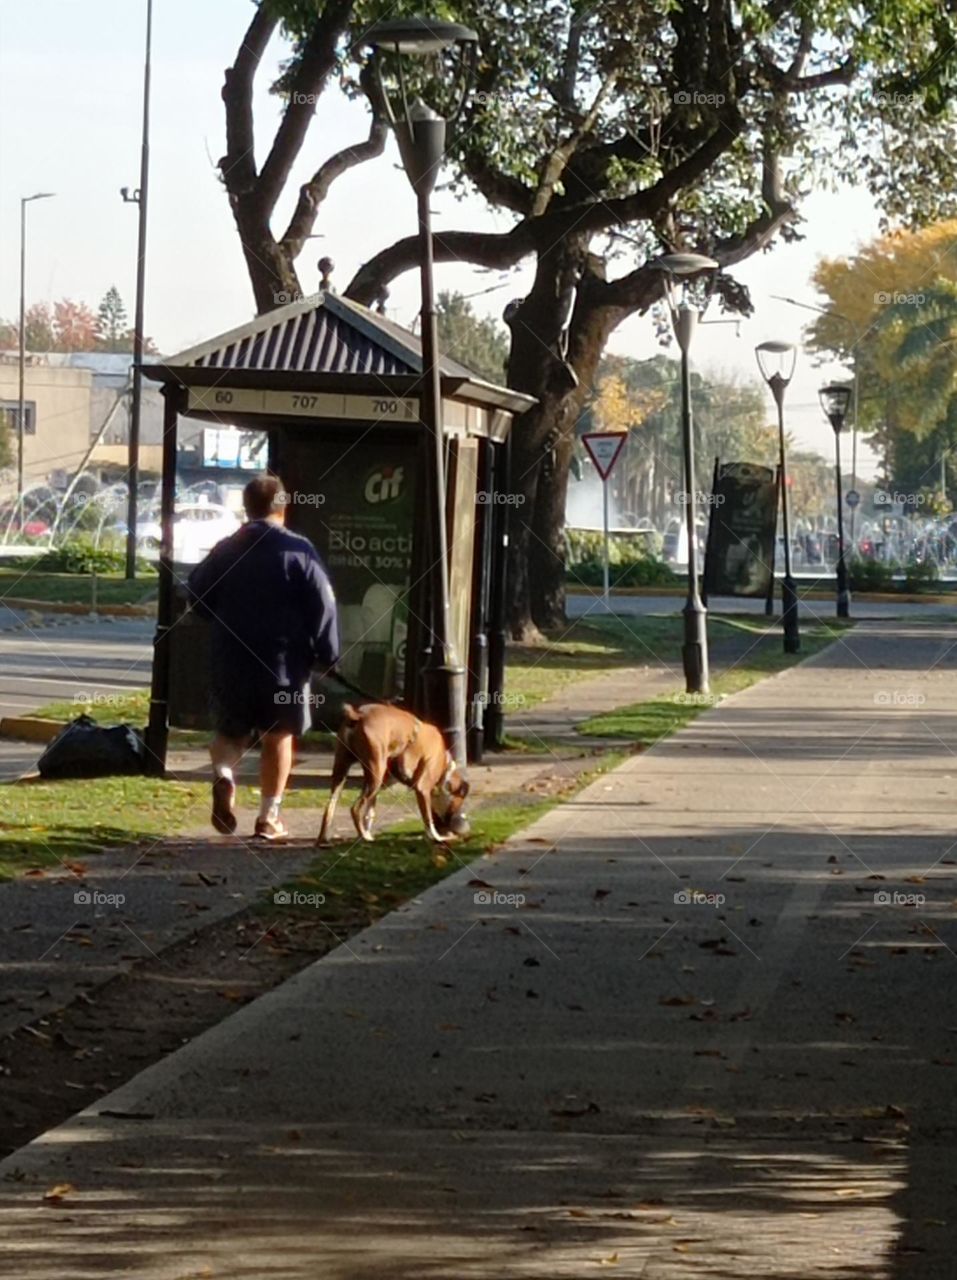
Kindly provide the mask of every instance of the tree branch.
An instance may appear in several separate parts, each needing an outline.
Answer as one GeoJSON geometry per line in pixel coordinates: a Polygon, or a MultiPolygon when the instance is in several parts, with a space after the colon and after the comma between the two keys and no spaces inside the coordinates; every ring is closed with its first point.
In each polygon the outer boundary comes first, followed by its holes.
{"type": "MultiPolygon", "coordinates": [[[[583,235],[639,220],[651,220],[660,215],[674,196],[706,171],[740,134],[744,122],[734,106],[728,108],[716,127],[697,150],[683,160],[649,188],[618,199],[557,208],[537,218],[524,218],[507,233],[495,235],[469,232],[450,232],[435,236],[435,261],[463,260],[483,267],[500,268],[510,267],[532,252],[545,252],[571,234],[583,235]]],[[[396,242],[361,267],[347,288],[345,295],[367,306],[374,302],[381,288],[397,276],[419,264],[420,247],[417,235],[396,242]]]]}
{"type": "MultiPolygon", "coordinates": [[[[738,263],[766,247],[780,230],[797,219],[797,210],[784,193],[780,162],[768,130],[765,135],[762,163],[762,196],[765,209],[740,233],[723,239],[708,247],[708,253],[725,269],[738,263]]],[[[651,288],[656,277],[660,283],[660,273],[646,263],[629,274],[607,284],[602,291],[602,303],[629,312],[649,305],[660,293],[660,288],[651,288]]]]}
{"type": "MultiPolygon", "coordinates": [[[[499,234],[453,231],[436,235],[434,241],[435,262],[464,261],[489,268],[500,269],[510,267],[535,250],[530,222],[524,221],[517,224],[510,232],[499,234]]],[[[367,306],[375,301],[381,289],[397,276],[418,265],[420,260],[420,242],[418,236],[408,236],[396,242],[361,266],[345,290],[346,297],[367,306]]]]}
{"type": "Polygon", "coordinates": [[[767,49],[759,47],[759,53],[764,71],[773,90],[790,94],[812,92],[823,88],[850,84],[859,70],[857,60],[849,56],[840,64],[822,72],[806,76],[795,74],[794,67],[800,64],[797,56],[791,66],[786,70],[778,66],[767,49]]]}
{"type": "Polygon", "coordinates": [[[314,225],[319,207],[326,198],[334,182],[347,171],[366,161],[382,154],[387,139],[388,127],[379,87],[375,77],[365,68],[362,73],[361,80],[372,109],[372,119],[367,139],[335,153],[322,164],[310,180],[301,186],[297,205],[280,243],[282,249],[292,262],[297,258],[314,225]]]}
{"type": "Polygon", "coordinates": [[[563,143],[557,145],[545,159],[541,169],[539,183],[532,202],[531,217],[541,217],[547,209],[555,189],[571,157],[575,152],[583,139],[593,127],[607,98],[617,81],[618,73],[617,68],[607,75],[598,90],[592,104],[577,126],[563,143]]]}
{"type": "Polygon", "coordinates": [[[337,45],[351,17],[354,0],[328,0],[303,46],[291,84],[288,102],[268,156],[259,175],[259,198],[266,216],[270,216],[299,154],[315,110],[315,103],[336,63],[337,45]]]}
{"type": "Polygon", "coordinates": [[[254,148],[254,126],[252,104],[253,82],[264,52],[277,25],[277,21],[264,4],[257,8],[239,48],[233,66],[226,69],[221,96],[225,106],[227,149],[218,166],[224,183],[230,196],[237,196],[251,189],[256,179],[254,148]]]}
{"type": "Polygon", "coordinates": [[[737,139],[744,129],[744,120],[734,103],[727,103],[716,119],[714,128],[698,148],[665,173],[650,187],[610,200],[585,202],[581,205],[565,205],[537,220],[536,234],[539,240],[554,239],[573,230],[596,232],[638,220],[654,220],[678,193],[695,182],[737,139]]]}
{"type": "Polygon", "coordinates": [[[495,168],[480,147],[461,151],[460,158],[463,169],[480,194],[492,204],[509,209],[525,217],[530,212],[534,193],[519,180],[495,168]]]}

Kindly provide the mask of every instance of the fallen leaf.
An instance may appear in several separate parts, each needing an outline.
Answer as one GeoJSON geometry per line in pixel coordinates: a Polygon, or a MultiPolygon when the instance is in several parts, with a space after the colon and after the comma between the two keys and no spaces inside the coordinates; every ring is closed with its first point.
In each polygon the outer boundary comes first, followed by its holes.
{"type": "Polygon", "coordinates": [[[74,1184],[67,1182],[54,1185],[43,1194],[43,1200],[48,1201],[60,1201],[66,1196],[72,1193],[75,1189],[74,1184]]]}
{"type": "Polygon", "coordinates": [[[660,997],[658,1002],[660,1006],[671,1007],[686,1006],[694,1004],[697,999],[693,996],[679,996],[660,997]]]}

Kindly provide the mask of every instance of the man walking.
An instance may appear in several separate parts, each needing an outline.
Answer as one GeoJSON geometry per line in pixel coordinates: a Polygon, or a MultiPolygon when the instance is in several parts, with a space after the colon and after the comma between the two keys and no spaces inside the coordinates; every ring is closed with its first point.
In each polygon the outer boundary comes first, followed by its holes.
{"type": "Polygon", "coordinates": [[[195,608],[212,620],[211,697],[216,734],[210,747],[214,776],[212,788],[212,825],[222,834],[236,831],[234,770],[255,734],[261,738],[261,805],[254,835],[273,840],[288,834],[280,816],[280,806],[292,764],[294,736],[303,735],[310,723],[310,675],[313,668],[331,669],[339,658],[336,602],[327,573],[311,541],[284,528],[288,499],[279,479],[269,476],[252,479],[242,492],[247,521],[237,532],[219,543],[189,576],[188,586],[195,608]]]}

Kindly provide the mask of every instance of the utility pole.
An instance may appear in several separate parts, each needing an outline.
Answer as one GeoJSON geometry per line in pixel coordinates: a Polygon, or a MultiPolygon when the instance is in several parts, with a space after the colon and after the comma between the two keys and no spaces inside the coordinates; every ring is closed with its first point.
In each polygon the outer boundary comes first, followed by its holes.
{"type": "Polygon", "coordinates": [[[130,408],[127,475],[128,496],[127,509],[126,578],[132,580],[136,575],[136,565],[140,434],[141,428],[142,379],[141,365],[144,352],[144,307],[149,165],[149,131],[152,15],[153,0],[147,0],[145,57],[144,64],[140,186],[131,196],[127,187],[120,191],[125,202],[138,204],[138,228],[136,290],[133,347],[132,399],[130,408]]]}

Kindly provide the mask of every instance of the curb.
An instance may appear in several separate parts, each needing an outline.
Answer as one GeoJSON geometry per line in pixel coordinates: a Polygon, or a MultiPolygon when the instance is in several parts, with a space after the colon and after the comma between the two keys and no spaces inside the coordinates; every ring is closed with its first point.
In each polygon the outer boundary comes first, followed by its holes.
{"type": "Polygon", "coordinates": [[[5,717],[0,720],[0,739],[14,739],[27,742],[46,744],[53,740],[66,726],[64,722],[49,720],[36,717],[5,717]]]}
{"type": "Polygon", "coordinates": [[[79,616],[99,615],[117,617],[154,617],[156,610],[154,605],[114,604],[100,605],[93,611],[87,603],[46,601],[15,597],[0,597],[0,604],[12,609],[46,613],[60,613],[79,616]]]}
{"type": "MultiPolygon", "coordinates": [[[[957,591],[945,594],[935,593],[904,593],[852,592],[852,602],[900,604],[951,604],[957,607],[957,591]]],[[[687,587],[664,586],[638,587],[611,588],[610,597],[669,597],[682,598],[687,595],[687,587]]],[[[836,592],[816,589],[801,593],[798,582],[798,593],[800,599],[829,601],[834,599],[836,592]]],[[[567,596],[602,597],[602,588],[576,585],[574,589],[566,591],[567,596]]]]}

